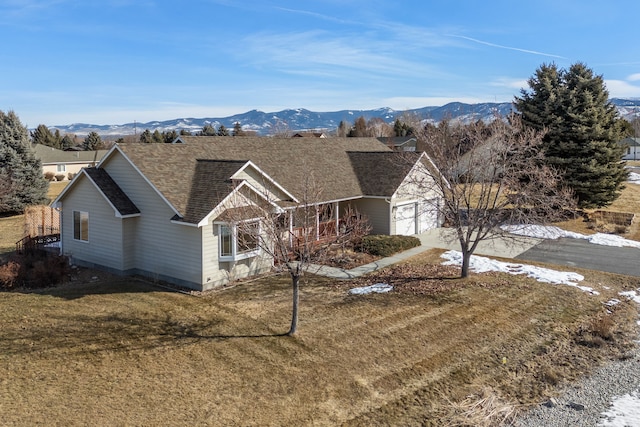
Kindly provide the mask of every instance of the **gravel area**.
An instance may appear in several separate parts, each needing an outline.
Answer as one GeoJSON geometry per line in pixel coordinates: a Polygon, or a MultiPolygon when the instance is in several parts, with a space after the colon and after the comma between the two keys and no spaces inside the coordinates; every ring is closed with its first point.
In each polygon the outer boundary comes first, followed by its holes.
{"type": "Polygon", "coordinates": [[[592,375],[581,380],[562,390],[559,396],[546,402],[521,416],[514,424],[518,427],[567,427],[572,426],[589,427],[601,425],[608,419],[601,414],[609,409],[613,399],[640,389],[640,350],[637,346],[634,351],[629,354],[629,358],[612,362],[596,370],[592,375]]]}

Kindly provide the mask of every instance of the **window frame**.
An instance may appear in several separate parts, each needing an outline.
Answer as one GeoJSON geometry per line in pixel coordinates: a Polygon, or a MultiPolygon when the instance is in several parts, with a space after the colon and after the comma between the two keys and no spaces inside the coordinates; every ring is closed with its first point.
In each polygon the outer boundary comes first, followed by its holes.
{"type": "Polygon", "coordinates": [[[73,240],[80,242],[89,242],[89,212],[85,211],[75,211],[74,209],[72,218],[73,224],[73,240]]]}
{"type": "MultiPolygon", "coordinates": [[[[239,239],[238,223],[217,223],[218,245],[218,260],[224,262],[242,260],[258,256],[261,252],[261,248],[256,235],[255,247],[242,248],[239,239]]],[[[261,231],[261,221],[256,219],[244,221],[243,224],[249,224],[253,223],[257,228],[257,234],[259,235],[261,231]]]]}
{"type": "Polygon", "coordinates": [[[66,164],[57,164],[56,167],[56,172],[66,172],[66,164]]]}

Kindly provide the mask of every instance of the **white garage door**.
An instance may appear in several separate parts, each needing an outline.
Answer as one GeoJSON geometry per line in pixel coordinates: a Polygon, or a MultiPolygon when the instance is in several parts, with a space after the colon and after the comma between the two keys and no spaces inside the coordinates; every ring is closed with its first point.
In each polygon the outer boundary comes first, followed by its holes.
{"type": "Polygon", "coordinates": [[[418,218],[419,220],[419,233],[422,233],[434,228],[438,228],[438,209],[437,200],[429,200],[425,202],[421,202],[419,206],[418,218]]]}
{"type": "Polygon", "coordinates": [[[398,205],[396,208],[396,234],[403,235],[411,235],[416,234],[416,214],[415,203],[410,203],[412,204],[398,205]]]}

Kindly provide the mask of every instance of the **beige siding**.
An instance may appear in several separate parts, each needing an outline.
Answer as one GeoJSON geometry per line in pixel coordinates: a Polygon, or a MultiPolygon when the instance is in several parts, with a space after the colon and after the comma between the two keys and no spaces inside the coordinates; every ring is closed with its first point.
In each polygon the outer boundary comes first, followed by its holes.
{"type": "Polygon", "coordinates": [[[50,172],[54,173],[55,176],[59,174],[64,175],[64,180],[68,180],[68,174],[70,173],[75,174],[79,173],[82,168],[87,167],[93,164],[84,163],[80,164],[65,164],[65,172],[57,172],[57,164],[51,164],[43,165],[43,174],[50,172]]]}
{"type": "MultiPolygon", "coordinates": [[[[377,198],[365,198],[363,199],[359,199],[349,202],[353,208],[367,217],[372,228],[371,234],[390,234],[389,204],[385,199],[377,198]]],[[[343,211],[339,212],[342,216],[343,211]]]]}
{"type": "Polygon", "coordinates": [[[264,196],[269,200],[286,200],[291,197],[278,188],[271,182],[265,179],[263,175],[259,174],[256,170],[251,167],[246,167],[241,173],[237,174],[237,179],[243,179],[257,190],[260,194],[264,196]]]}
{"type": "Polygon", "coordinates": [[[129,268],[152,277],[171,279],[177,279],[191,285],[199,285],[203,283],[201,230],[195,227],[172,223],[171,219],[175,213],[119,152],[115,152],[102,166],[112,177],[136,205],[141,212],[140,216],[128,230],[126,249],[134,258],[126,260],[129,268]]]}
{"type": "Polygon", "coordinates": [[[265,254],[261,256],[246,259],[234,262],[219,261],[218,244],[218,226],[212,222],[202,227],[203,237],[203,263],[204,267],[203,286],[204,289],[210,289],[222,285],[231,281],[248,277],[253,275],[265,273],[270,271],[273,265],[272,259],[265,254]]]}
{"type": "Polygon", "coordinates": [[[88,178],[84,177],[76,183],[74,190],[64,199],[63,204],[62,226],[63,252],[74,260],[78,260],[107,267],[111,269],[123,270],[122,251],[122,219],[116,217],[115,212],[98,191],[88,178]],[[89,213],[88,241],[80,241],[74,240],[73,218],[73,211],[83,211],[89,213]]]}

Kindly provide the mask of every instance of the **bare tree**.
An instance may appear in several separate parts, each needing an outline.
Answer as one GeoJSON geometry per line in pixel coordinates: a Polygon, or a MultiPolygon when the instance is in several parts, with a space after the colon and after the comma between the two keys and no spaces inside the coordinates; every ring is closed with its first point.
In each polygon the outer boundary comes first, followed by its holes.
{"type": "Polygon", "coordinates": [[[560,175],[554,170],[544,165],[543,159],[544,153],[539,149],[544,133],[524,128],[518,117],[512,116],[508,121],[498,118],[488,125],[474,123],[467,125],[455,124],[445,121],[436,126],[424,126],[418,136],[431,160],[427,179],[417,183],[416,188],[421,192],[436,190],[442,197],[441,205],[437,208],[446,225],[455,231],[455,238],[460,244],[462,259],[461,277],[468,277],[470,257],[482,241],[495,238],[519,239],[503,230],[501,226],[509,224],[544,224],[560,219],[575,207],[575,201],[570,191],[562,187],[560,175]]]}
{"type": "Polygon", "coordinates": [[[351,244],[370,232],[368,221],[351,208],[345,208],[343,216],[339,218],[338,203],[323,203],[322,190],[315,183],[313,175],[308,173],[303,184],[303,193],[297,201],[283,203],[276,198],[267,183],[263,183],[265,191],[260,194],[247,192],[242,199],[236,198],[235,206],[227,211],[226,220],[235,225],[239,247],[259,248],[263,255],[271,258],[276,269],[287,272],[291,276],[292,292],[292,312],[291,325],[287,335],[296,334],[298,321],[300,281],[306,271],[316,265],[322,264],[331,248],[337,246],[342,247],[347,244],[351,244]]]}

